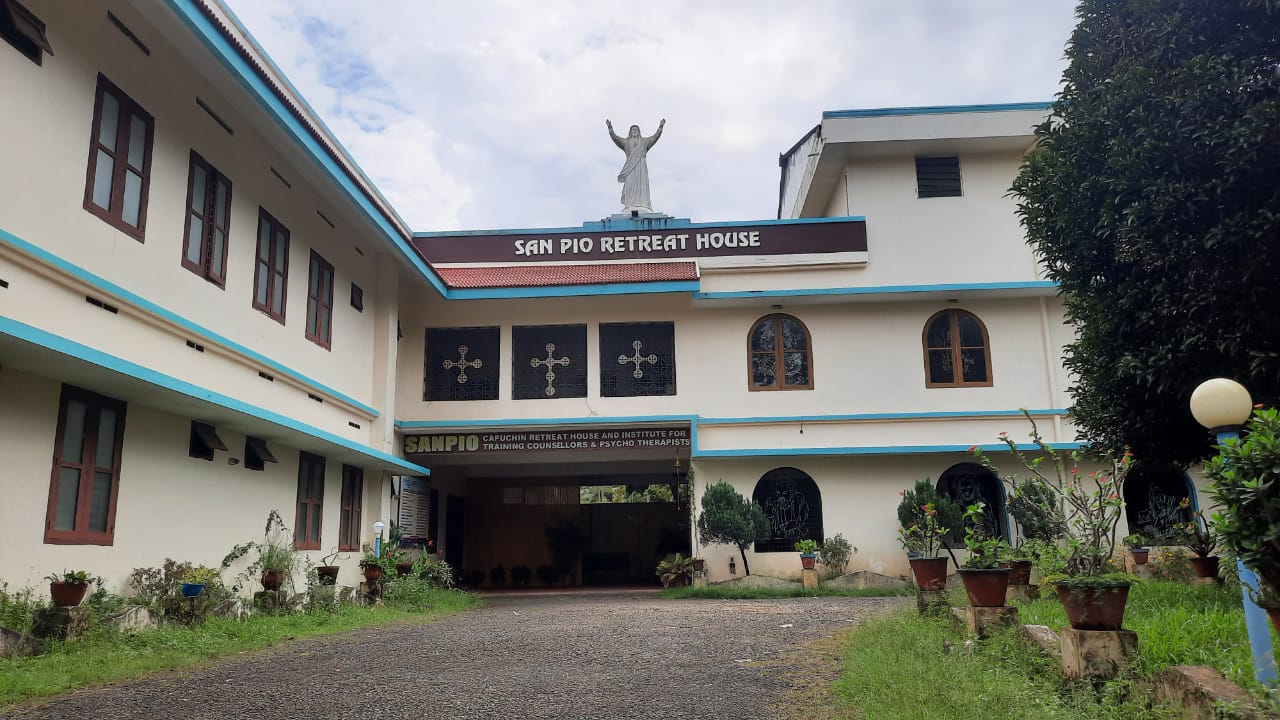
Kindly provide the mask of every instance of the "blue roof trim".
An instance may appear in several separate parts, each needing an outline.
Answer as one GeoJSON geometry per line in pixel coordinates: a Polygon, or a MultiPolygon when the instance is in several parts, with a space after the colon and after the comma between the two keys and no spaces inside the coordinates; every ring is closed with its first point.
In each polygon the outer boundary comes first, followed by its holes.
{"type": "Polygon", "coordinates": [[[453,300],[501,299],[562,297],[673,293],[696,293],[701,286],[698,280],[684,281],[635,283],[618,283],[591,285],[578,285],[475,289],[450,289],[446,299],[453,300]]]}
{"type": "Polygon", "coordinates": [[[321,393],[359,410],[374,418],[380,415],[376,409],[287,367],[245,346],[182,317],[134,293],[53,254],[0,228],[0,240],[33,257],[96,288],[128,302],[139,309],[171,322],[194,334],[241,354],[279,374],[286,376],[321,393]]]}
{"type": "Polygon", "coordinates": [[[1032,281],[907,285],[771,290],[694,292],[694,298],[707,300],[724,299],[817,296],[832,295],[862,295],[965,291],[1040,289],[1049,289],[1058,287],[1057,282],[1046,280],[1032,281]]]}
{"type": "Polygon", "coordinates": [[[577,232],[600,232],[617,229],[679,228],[684,229],[755,226],[800,225],[809,224],[863,222],[867,221],[865,216],[782,219],[770,219],[747,221],[701,222],[694,223],[686,219],[671,219],[660,225],[647,224],[643,218],[632,223],[621,224],[615,223],[607,225],[601,222],[588,222],[579,227],[502,229],[451,231],[413,232],[414,237],[435,237],[505,235],[530,235],[559,234],[577,232]]]}
{"type": "MultiPolygon", "coordinates": [[[[971,448],[976,448],[988,453],[1009,451],[1009,447],[1002,443],[993,443],[974,446],[958,445],[907,445],[851,447],[799,448],[774,448],[707,450],[698,450],[696,445],[693,452],[693,458],[760,457],[875,455],[950,453],[970,454],[971,448]]],[[[1086,447],[1080,443],[1049,443],[1048,446],[1056,450],[1072,450],[1086,447]]],[[[1018,450],[1033,450],[1037,447],[1032,444],[1018,444],[1018,450]]]]}
{"type": "MultiPolygon", "coordinates": [[[[867,421],[974,418],[1022,417],[1023,410],[974,410],[964,411],[904,412],[794,416],[730,417],[714,418],[701,418],[698,423],[705,425],[761,424],[770,423],[867,421]]],[[[1064,416],[1069,414],[1068,409],[1033,409],[1025,411],[1034,417],[1049,416],[1064,416]]]]}
{"type": "Polygon", "coordinates": [[[931,106],[838,110],[823,112],[823,118],[852,118],[939,114],[972,113],[1030,110],[1049,110],[1052,106],[1052,102],[1035,102],[965,105],[931,106]]]}
{"type": "Polygon", "coordinates": [[[9,318],[0,317],[0,333],[108,369],[173,392],[213,404],[311,436],[419,475],[430,475],[429,469],[329,432],[300,422],[280,414],[170,376],[9,318]]]}
{"type": "MultiPolygon", "coordinates": [[[[231,43],[200,9],[196,0],[165,0],[166,4],[223,65],[294,140],[366,216],[441,295],[447,294],[443,283],[417,253],[403,238],[384,212],[368,200],[349,176],[294,116],[270,87],[254,71],[231,43]]],[[[355,165],[348,155],[348,161],[355,165]]]]}
{"type": "Polygon", "coordinates": [[[532,426],[579,425],[607,425],[625,423],[683,423],[699,420],[697,415],[676,415],[625,416],[600,416],[557,418],[530,418],[487,420],[395,421],[395,427],[402,430],[423,429],[497,428],[532,426]]]}

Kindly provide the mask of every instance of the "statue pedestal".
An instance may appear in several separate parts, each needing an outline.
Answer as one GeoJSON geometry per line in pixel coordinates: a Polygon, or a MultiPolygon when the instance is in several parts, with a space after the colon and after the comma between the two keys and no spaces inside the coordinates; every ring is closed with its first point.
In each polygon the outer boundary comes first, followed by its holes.
{"type": "Polygon", "coordinates": [[[1066,679],[1075,680],[1084,678],[1107,679],[1115,677],[1121,668],[1125,667],[1138,650],[1138,639],[1136,633],[1128,630],[1110,631],[1077,630],[1067,626],[1060,630],[1063,671],[1066,679]]]}
{"type": "Polygon", "coordinates": [[[806,589],[815,589],[819,586],[818,577],[816,569],[807,569],[802,569],[802,586],[806,589]]]}
{"type": "Polygon", "coordinates": [[[1019,624],[1019,613],[1017,608],[1008,606],[992,607],[978,607],[968,606],[961,608],[951,608],[954,623],[981,638],[988,638],[994,629],[1003,626],[1015,626],[1019,624]]]}

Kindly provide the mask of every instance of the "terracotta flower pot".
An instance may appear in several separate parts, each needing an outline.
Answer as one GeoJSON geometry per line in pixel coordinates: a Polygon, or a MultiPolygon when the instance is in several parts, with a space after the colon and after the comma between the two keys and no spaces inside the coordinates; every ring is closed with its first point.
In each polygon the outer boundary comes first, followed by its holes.
{"type": "Polygon", "coordinates": [[[1148,563],[1149,555],[1149,548],[1134,548],[1130,549],[1135,565],[1144,565],[1148,563]]]}
{"type": "Polygon", "coordinates": [[[413,563],[411,562],[406,562],[404,563],[396,563],[395,565],[396,571],[398,576],[407,576],[412,573],[413,563]]]}
{"type": "Polygon", "coordinates": [[[1071,627],[1078,630],[1118,630],[1122,628],[1123,617],[1129,591],[1129,583],[1117,583],[1111,586],[1093,587],[1073,587],[1067,582],[1056,583],[1056,590],[1066,612],[1071,627]]]}
{"type": "Polygon", "coordinates": [[[706,569],[706,562],[705,558],[693,558],[692,564],[694,572],[704,572],[706,569]]]}
{"type": "Polygon", "coordinates": [[[60,607],[70,607],[77,606],[81,603],[87,592],[89,587],[87,583],[50,582],[50,592],[53,605],[60,607]]]}
{"type": "Polygon", "coordinates": [[[1210,556],[1208,557],[1194,557],[1190,559],[1197,577],[1204,578],[1218,578],[1219,562],[1220,558],[1216,556],[1210,556]]]}
{"type": "Polygon", "coordinates": [[[266,591],[275,591],[279,590],[283,583],[284,579],[284,572],[280,570],[263,570],[260,577],[260,581],[266,591]]]}
{"type": "Polygon", "coordinates": [[[946,589],[947,567],[948,559],[944,557],[935,557],[931,558],[914,558],[908,559],[919,590],[941,591],[946,589]]]}
{"type": "Polygon", "coordinates": [[[323,586],[335,586],[340,569],[340,566],[318,566],[316,569],[319,584],[323,586]]]}
{"type": "Polygon", "coordinates": [[[816,569],[816,561],[817,557],[816,554],[802,554],[800,556],[803,569],[816,569]]]}
{"type": "Polygon", "coordinates": [[[383,569],[380,565],[371,565],[363,568],[362,571],[367,582],[376,582],[382,577],[383,569]]]}
{"type": "Polygon", "coordinates": [[[974,607],[999,607],[1004,606],[1010,577],[1012,571],[1006,568],[978,569],[960,568],[959,573],[969,599],[970,605],[974,607]]]}
{"type": "Polygon", "coordinates": [[[1011,574],[1010,574],[1009,585],[1015,585],[1020,586],[1029,585],[1032,568],[1032,561],[1028,560],[1017,560],[1010,563],[1011,574]]]}

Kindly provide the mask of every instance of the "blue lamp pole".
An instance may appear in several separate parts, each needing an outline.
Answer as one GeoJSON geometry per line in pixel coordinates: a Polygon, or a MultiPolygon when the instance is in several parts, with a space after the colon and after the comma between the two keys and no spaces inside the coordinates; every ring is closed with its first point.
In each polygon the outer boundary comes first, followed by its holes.
{"type": "MultiPolygon", "coordinates": [[[[1219,445],[1239,440],[1239,429],[1248,419],[1252,411],[1252,400],[1247,390],[1237,382],[1223,378],[1215,378],[1202,383],[1192,394],[1190,401],[1191,411],[1196,420],[1215,434],[1219,445]]],[[[1274,687],[1278,684],[1277,669],[1272,648],[1269,620],[1266,614],[1252,599],[1251,588],[1255,593],[1259,588],[1259,581],[1255,573],[1237,559],[1247,630],[1252,652],[1256,678],[1260,684],[1274,687]]]]}

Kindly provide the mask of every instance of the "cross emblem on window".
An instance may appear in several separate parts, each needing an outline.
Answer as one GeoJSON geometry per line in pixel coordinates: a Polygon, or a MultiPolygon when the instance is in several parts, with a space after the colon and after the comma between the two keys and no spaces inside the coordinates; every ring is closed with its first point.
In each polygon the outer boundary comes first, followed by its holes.
{"type": "Polygon", "coordinates": [[[467,345],[460,345],[457,349],[460,357],[459,361],[447,360],[443,362],[444,369],[448,370],[459,367],[460,371],[456,379],[459,384],[465,384],[468,380],[466,372],[468,368],[480,369],[483,365],[482,360],[478,359],[469,361],[466,359],[469,349],[467,345]]]}
{"type": "Polygon", "coordinates": [[[556,391],[554,384],[556,376],[554,372],[554,367],[558,365],[566,367],[570,364],[570,359],[566,356],[556,359],[553,355],[556,346],[552,343],[547,343],[545,347],[547,354],[547,359],[531,358],[530,361],[531,367],[537,368],[544,365],[547,369],[545,376],[547,382],[547,386],[544,391],[547,396],[553,396],[556,391]]]}
{"type": "Polygon", "coordinates": [[[656,354],[651,353],[646,356],[642,356],[640,351],[642,344],[641,340],[637,340],[632,343],[635,352],[634,356],[619,355],[618,362],[621,366],[630,363],[634,363],[635,368],[632,374],[634,378],[639,379],[643,377],[643,372],[641,369],[641,363],[647,363],[652,365],[656,365],[658,359],[656,354]]]}

